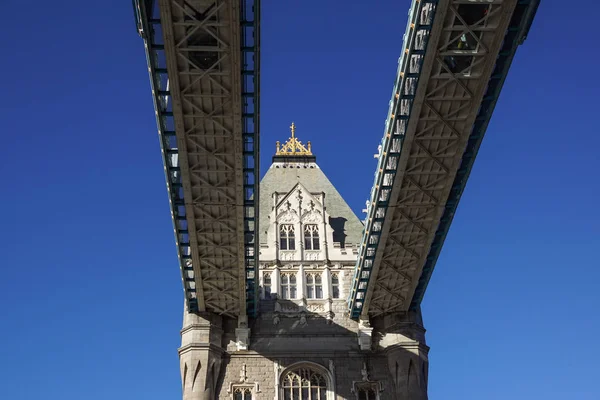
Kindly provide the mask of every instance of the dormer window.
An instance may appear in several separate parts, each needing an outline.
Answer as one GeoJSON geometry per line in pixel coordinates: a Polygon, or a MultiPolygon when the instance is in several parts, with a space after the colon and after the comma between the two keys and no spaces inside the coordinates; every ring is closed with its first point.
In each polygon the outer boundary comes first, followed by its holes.
{"type": "Polygon", "coordinates": [[[281,224],[280,227],[280,250],[295,250],[295,240],[294,225],[290,224],[281,224]]]}
{"type": "Polygon", "coordinates": [[[319,250],[320,248],[319,236],[318,227],[316,224],[308,224],[304,226],[304,250],[319,250]]]}

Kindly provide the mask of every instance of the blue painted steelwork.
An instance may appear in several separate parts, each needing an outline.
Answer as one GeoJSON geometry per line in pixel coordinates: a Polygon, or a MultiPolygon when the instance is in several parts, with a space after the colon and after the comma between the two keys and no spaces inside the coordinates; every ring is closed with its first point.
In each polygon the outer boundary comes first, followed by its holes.
{"type": "Polygon", "coordinates": [[[413,310],[418,308],[423,298],[426,289],[458,205],[483,138],[518,46],[524,42],[541,0],[520,0],[515,9],[507,31],[485,94],[481,104],[458,171],[454,181],[439,225],[410,305],[413,310]]]}
{"type": "Polygon", "coordinates": [[[367,218],[353,280],[352,288],[348,302],[352,318],[358,318],[362,310],[369,280],[377,250],[381,233],[382,226],[388,211],[388,203],[396,173],[405,133],[411,113],[413,99],[417,89],[422,65],[427,46],[429,35],[435,16],[437,0],[413,0],[409,13],[409,19],[404,37],[404,50],[399,62],[398,70],[385,128],[384,136],[382,140],[378,166],[367,212],[367,218]]]}
{"type": "Polygon", "coordinates": [[[256,280],[258,273],[258,259],[259,247],[258,233],[259,207],[257,207],[259,196],[259,85],[260,58],[259,54],[260,46],[260,0],[241,0],[241,9],[242,93],[242,123],[244,147],[243,151],[244,167],[244,231],[245,270],[246,282],[246,312],[249,317],[255,317],[258,309],[258,294],[256,280]]]}
{"type": "Polygon", "coordinates": [[[191,261],[191,251],[184,200],[175,127],[173,115],[171,94],[169,88],[169,79],[167,70],[160,15],[157,0],[133,0],[134,11],[138,33],[144,40],[159,136],[168,192],[180,267],[188,311],[193,312],[198,312],[198,303],[195,293],[196,289],[191,285],[194,281],[194,274],[191,261]]]}

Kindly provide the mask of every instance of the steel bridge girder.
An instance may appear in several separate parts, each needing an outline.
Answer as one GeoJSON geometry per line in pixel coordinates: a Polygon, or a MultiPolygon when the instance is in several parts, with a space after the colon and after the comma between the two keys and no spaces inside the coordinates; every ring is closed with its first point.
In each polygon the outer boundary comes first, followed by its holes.
{"type": "Polygon", "coordinates": [[[451,192],[464,158],[467,145],[501,47],[518,0],[508,0],[476,3],[453,0],[436,2],[434,19],[431,28],[417,22],[430,2],[413,2],[413,11],[419,11],[408,27],[405,44],[406,50],[400,62],[398,78],[391,104],[380,165],[391,162],[391,167],[380,167],[370,202],[369,215],[349,303],[352,317],[367,318],[394,311],[406,311],[409,307],[426,262],[431,262],[432,243],[437,236],[440,224],[449,223],[446,216],[451,192]],[[392,176],[393,184],[383,183],[384,168],[386,173],[392,176]],[[428,50],[413,51],[420,45],[428,50]],[[419,29],[422,37],[419,45],[419,29]]]}

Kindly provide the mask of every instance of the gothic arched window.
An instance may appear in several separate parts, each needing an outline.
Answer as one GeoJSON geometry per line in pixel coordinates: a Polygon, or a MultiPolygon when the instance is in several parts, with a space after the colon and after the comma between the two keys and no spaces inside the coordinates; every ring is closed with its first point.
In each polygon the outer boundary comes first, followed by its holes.
{"type": "Polygon", "coordinates": [[[268,300],[269,299],[271,298],[271,291],[272,287],[271,274],[267,272],[268,273],[264,273],[263,278],[263,282],[264,298],[268,300]]]}
{"type": "Polygon", "coordinates": [[[252,400],[252,392],[251,388],[245,387],[239,387],[234,389],[234,393],[233,398],[235,400],[252,400]]]}
{"type": "Polygon", "coordinates": [[[332,297],[332,298],[336,299],[340,298],[340,287],[339,276],[337,273],[333,273],[331,276],[332,297]]]}
{"type": "Polygon", "coordinates": [[[294,225],[288,224],[281,224],[280,227],[280,250],[295,250],[295,238],[294,225]]]}
{"type": "Polygon", "coordinates": [[[362,382],[354,382],[353,385],[354,387],[352,391],[356,394],[356,400],[380,400],[379,392],[381,391],[381,386],[380,382],[368,381],[364,381],[362,382]]]}
{"type": "Polygon", "coordinates": [[[378,400],[379,398],[376,391],[375,387],[361,387],[357,388],[357,399],[360,400],[378,400]]]}
{"type": "Polygon", "coordinates": [[[301,367],[290,371],[281,376],[281,386],[283,393],[283,400],[327,400],[327,380],[324,374],[320,373],[309,367],[301,367]]]}
{"type": "Polygon", "coordinates": [[[306,287],[307,293],[306,297],[309,299],[319,299],[323,298],[322,282],[322,278],[320,273],[308,273],[306,276],[306,287]]]}
{"type": "Polygon", "coordinates": [[[296,299],[296,275],[293,273],[285,273],[281,275],[281,297],[284,299],[296,299]]]}
{"type": "Polygon", "coordinates": [[[318,228],[316,224],[308,224],[304,226],[304,250],[320,250],[319,235],[318,228]]]}

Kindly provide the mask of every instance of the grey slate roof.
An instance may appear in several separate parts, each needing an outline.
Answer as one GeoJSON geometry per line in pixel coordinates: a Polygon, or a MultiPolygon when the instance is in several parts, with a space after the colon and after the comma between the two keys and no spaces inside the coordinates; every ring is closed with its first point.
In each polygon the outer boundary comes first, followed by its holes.
{"type": "Polygon", "coordinates": [[[272,165],[263,178],[260,183],[259,226],[261,234],[260,242],[264,242],[269,224],[269,216],[271,212],[273,203],[272,196],[273,192],[284,193],[290,192],[297,183],[301,183],[310,193],[325,193],[325,209],[330,218],[329,222],[334,232],[334,242],[340,242],[343,247],[349,244],[358,245],[362,237],[363,224],[344,200],[320,168],[314,163],[306,163],[298,168],[293,163],[285,168],[272,165]]]}

